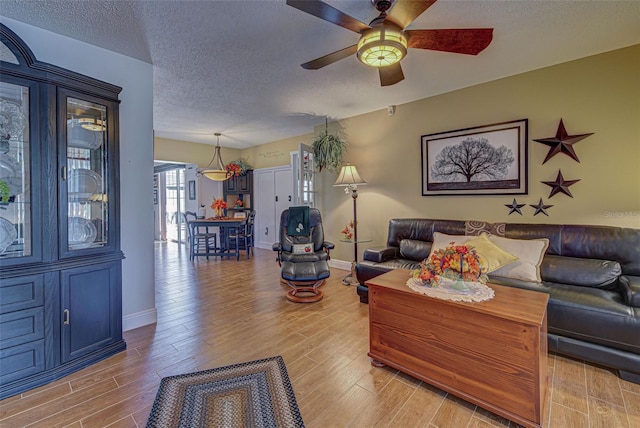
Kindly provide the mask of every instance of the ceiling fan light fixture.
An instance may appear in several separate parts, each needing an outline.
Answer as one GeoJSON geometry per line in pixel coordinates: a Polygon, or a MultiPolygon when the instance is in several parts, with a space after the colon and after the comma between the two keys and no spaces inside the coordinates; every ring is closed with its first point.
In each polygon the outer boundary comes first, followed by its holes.
{"type": "Polygon", "coordinates": [[[392,27],[388,25],[384,26],[380,25],[372,28],[363,32],[357,44],[357,57],[364,65],[375,67],[384,67],[392,65],[400,61],[406,56],[408,43],[407,39],[401,30],[392,27]]]}

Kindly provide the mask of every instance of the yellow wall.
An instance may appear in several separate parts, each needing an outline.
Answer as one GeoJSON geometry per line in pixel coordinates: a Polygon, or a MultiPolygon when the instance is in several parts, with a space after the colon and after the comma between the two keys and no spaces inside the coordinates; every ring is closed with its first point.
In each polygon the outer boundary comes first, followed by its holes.
{"type": "MultiPolygon", "coordinates": [[[[474,219],[495,222],[613,225],[640,228],[640,45],[626,48],[514,76],[398,106],[395,115],[388,117],[386,109],[342,120],[340,124],[349,149],[345,159],[355,165],[368,184],[359,188],[358,206],[359,236],[371,238],[372,242],[359,246],[359,258],[366,247],[386,244],[388,219],[406,217],[457,219],[474,219]],[[421,135],[515,120],[529,119],[529,194],[496,196],[421,196],[421,135]],[[580,164],[562,153],[541,164],[550,148],[532,140],[554,136],[561,117],[569,134],[595,133],[574,145],[580,164]],[[573,198],[560,193],[549,199],[550,187],[540,181],[554,181],[560,168],[566,180],[581,179],[570,188],[573,198]],[[533,217],[534,209],[527,204],[536,204],[540,198],[554,207],[548,209],[549,217],[542,214],[533,217]],[[514,197],[526,206],[522,208],[523,215],[508,215],[509,209],[505,207],[514,197]]],[[[341,189],[331,187],[338,174],[322,172],[321,177],[321,206],[327,239],[337,243],[332,257],[341,260],[352,260],[353,247],[339,242],[339,232],[352,217],[352,201],[341,189]]],[[[289,164],[289,151],[296,150],[299,142],[311,143],[324,125],[310,134],[243,150],[241,154],[258,168],[289,164]]]]}
{"type": "Polygon", "coordinates": [[[256,169],[273,167],[286,165],[290,165],[290,152],[298,150],[299,143],[311,145],[315,136],[311,133],[303,135],[253,147],[242,150],[241,157],[247,160],[248,163],[256,169]]]}
{"type": "MultiPolygon", "coordinates": [[[[167,161],[189,163],[196,163],[198,167],[203,168],[207,166],[214,155],[215,145],[202,144],[175,140],[155,137],[154,140],[154,160],[159,161],[167,161]]],[[[221,157],[225,163],[240,157],[241,151],[236,149],[221,147],[221,157]]]]}

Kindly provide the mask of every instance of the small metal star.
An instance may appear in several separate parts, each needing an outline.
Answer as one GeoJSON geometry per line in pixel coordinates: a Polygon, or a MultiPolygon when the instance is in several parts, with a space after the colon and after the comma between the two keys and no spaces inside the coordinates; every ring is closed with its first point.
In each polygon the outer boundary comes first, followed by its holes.
{"type": "Polygon", "coordinates": [[[580,179],[572,180],[565,180],[560,170],[559,170],[555,181],[542,181],[542,183],[552,187],[551,191],[549,195],[549,199],[558,193],[563,193],[571,197],[573,197],[568,187],[580,181],[580,179]]]}
{"type": "Polygon", "coordinates": [[[515,212],[516,212],[521,215],[522,215],[522,213],[520,209],[521,208],[527,204],[518,204],[515,198],[514,198],[512,203],[510,204],[505,204],[506,207],[510,208],[508,215],[510,215],[515,212]]]}
{"type": "Polygon", "coordinates": [[[530,204],[531,207],[535,208],[534,216],[540,213],[544,214],[544,215],[548,216],[548,214],[545,210],[554,206],[552,205],[544,205],[541,197],[538,204],[539,205],[534,205],[530,204]]]}
{"type": "Polygon", "coordinates": [[[573,148],[573,144],[593,134],[593,133],[574,135],[568,135],[561,118],[555,137],[539,139],[534,139],[534,141],[550,146],[551,148],[543,162],[543,164],[549,160],[552,157],[559,153],[563,153],[578,162],[580,162],[573,148]]]}

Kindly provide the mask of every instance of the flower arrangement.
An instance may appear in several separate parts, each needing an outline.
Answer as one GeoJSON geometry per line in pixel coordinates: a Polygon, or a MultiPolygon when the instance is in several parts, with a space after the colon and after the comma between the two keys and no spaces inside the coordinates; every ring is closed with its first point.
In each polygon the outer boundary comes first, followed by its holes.
{"type": "Polygon", "coordinates": [[[214,195],[213,201],[210,207],[215,211],[216,215],[216,217],[222,217],[223,211],[223,210],[228,208],[228,206],[227,202],[220,198],[221,199],[216,199],[214,195]]]}
{"type": "Polygon", "coordinates": [[[247,171],[253,169],[245,160],[241,159],[237,159],[228,163],[225,167],[226,171],[231,172],[235,176],[246,175],[247,171]]]}
{"type": "Polygon", "coordinates": [[[423,260],[420,264],[420,268],[412,271],[412,277],[420,280],[426,283],[433,287],[437,287],[440,282],[440,277],[455,280],[461,279],[463,281],[478,282],[485,284],[488,279],[486,273],[483,273],[480,258],[476,251],[472,246],[462,245],[456,245],[452,242],[446,248],[437,250],[432,253],[429,259],[423,260]]]}
{"type": "Polygon", "coordinates": [[[340,233],[343,234],[345,240],[351,240],[353,237],[354,228],[354,224],[353,220],[351,220],[340,233]]]}

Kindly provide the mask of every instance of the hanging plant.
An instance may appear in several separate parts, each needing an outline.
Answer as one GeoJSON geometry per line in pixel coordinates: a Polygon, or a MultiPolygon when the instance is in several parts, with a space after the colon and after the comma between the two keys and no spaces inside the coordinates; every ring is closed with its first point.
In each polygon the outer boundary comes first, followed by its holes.
{"type": "Polygon", "coordinates": [[[328,133],[328,120],[325,118],[325,131],[315,139],[312,145],[314,156],[316,166],[320,172],[325,168],[330,171],[338,171],[343,163],[343,151],[345,150],[347,143],[343,141],[338,137],[328,133]]]}

